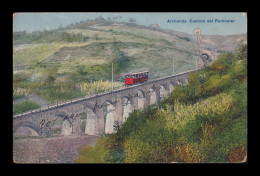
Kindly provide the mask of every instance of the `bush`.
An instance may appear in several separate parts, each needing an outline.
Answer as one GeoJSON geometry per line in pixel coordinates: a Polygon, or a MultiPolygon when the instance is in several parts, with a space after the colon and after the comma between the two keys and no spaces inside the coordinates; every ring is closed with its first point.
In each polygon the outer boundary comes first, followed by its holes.
{"type": "Polygon", "coordinates": [[[13,114],[17,114],[25,112],[39,108],[40,108],[40,104],[39,106],[36,102],[28,100],[27,100],[22,102],[21,102],[14,105],[13,108],[13,114]]]}
{"type": "Polygon", "coordinates": [[[210,67],[213,71],[217,71],[221,77],[224,74],[226,74],[229,67],[232,63],[232,59],[230,58],[228,54],[224,54],[220,55],[216,61],[212,63],[210,67]]]}
{"type": "Polygon", "coordinates": [[[125,159],[124,156],[124,148],[119,149],[109,150],[108,155],[107,153],[105,160],[107,161],[105,162],[112,163],[123,163],[125,159]]]}
{"type": "Polygon", "coordinates": [[[120,139],[125,140],[131,133],[136,131],[142,127],[146,122],[146,119],[145,119],[143,114],[146,114],[139,111],[135,111],[135,112],[129,114],[129,116],[126,122],[123,124],[121,126],[118,130],[116,134],[120,139]]]}
{"type": "Polygon", "coordinates": [[[184,137],[182,137],[177,140],[175,145],[176,145],[173,149],[172,154],[174,163],[175,162],[193,163],[203,162],[205,160],[204,157],[203,153],[202,153],[200,148],[198,144],[196,143],[191,143],[184,137]]]}
{"type": "Polygon", "coordinates": [[[152,149],[151,145],[148,144],[148,143],[140,141],[141,140],[134,139],[130,139],[125,142],[125,158],[126,156],[125,162],[128,163],[145,163],[149,161],[149,159],[152,149]]]}
{"type": "Polygon", "coordinates": [[[108,153],[108,149],[107,151],[104,146],[105,138],[99,138],[96,145],[94,146],[86,146],[82,148],[79,154],[78,158],[76,158],[76,162],[79,163],[103,163],[105,162],[105,158],[108,153]]]}
{"type": "Polygon", "coordinates": [[[237,61],[233,64],[232,65],[229,70],[229,73],[233,79],[239,79],[237,80],[242,81],[246,78],[247,74],[247,61],[245,60],[241,60],[237,61]]]}
{"type": "Polygon", "coordinates": [[[169,98],[169,102],[168,100],[169,103],[174,104],[174,100],[175,102],[176,100],[184,103],[187,103],[189,99],[189,95],[188,93],[187,86],[176,86],[171,94],[169,98]]]}

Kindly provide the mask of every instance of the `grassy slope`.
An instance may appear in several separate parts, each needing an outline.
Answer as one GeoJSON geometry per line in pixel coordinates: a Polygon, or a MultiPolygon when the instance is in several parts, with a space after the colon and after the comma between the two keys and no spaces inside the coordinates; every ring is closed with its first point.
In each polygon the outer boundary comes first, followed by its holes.
{"type": "Polygon", "coordinates": [[[131,163],[178,162],[182,162],[186,163],[193,162],[214,162],[238,162],[243,160],[246,154],[247,146],[247,49],[245,45],[235,53],[222,54],[211,66],[189,76],[188,85],[176,87],[169,98],[156,105],[149,107],[143,111],[132,112],[127,120],[117,131],[117,133],[100,138],[95,147],[84,147],[76,161],[80,163],[98,163],[109,162],[116,163],[120,162],[131,163]]]}
{"type": "Polygon", "coordinates": [[[21,102],[14,105],[13,108],[13,114],[17,114],[31,110],[35,109],[40,108],[40,105],[33,101],[27,100],[22,102],[21,102]]]}
{"type": "MultiPolygon", "coordinates": [[[[195,65],[194,58],[199,54],[194,39],[177,36],[181,34],[173,31],[152,28],[136,25],[123,24],[104,21],[92,21],[75,25],[61,29],[59,29],[54,32],[40,32],[33,34],[24,34],[23,32],[18,40],[14,37],[14,54],[13,62],[14,66],[21,65],[25,68],[15,69],[13,73],[14,81],[14,89],[25,89],[29,94],[33,93],[50,102],[81,97],[89,94],[90,92],[80,90],[81,84],[89,83],[93,81],[111,81],[111,62],[114,61],[114,80],[119,82],[119,86],[123,84],[125,74],[130,73],[149,70],[150,74],[150,79],[166,76],[172,73],[172,59],[174,58],[174,67],[175,73],[193,69],[195,65]],[[55,32],[60,33],[55,36],[55,32]],[[81,37],[85,39],[80,41],[81,37]]],[[[103,90],[112,88],[107,86],[103,90]]]]}
{"type": "MultiPolygon", "coordinates": [[[[51,38],[55,33],[50,33],[46,32],[33,34],[38,40],[34,42],[34,37],[29,37],[31,34],[20,34],[29,36],[27,37],[21,37],[14,41],[14,54],[13,62],[14,66],[21,65],[25,65],[25,67],[18,70],[14,69],[14,89],[22,88],[31,91],[28,93],[34,93],[51,102],[65,99],[69,99],[86,95],[76,88],[82,83],[86,82],[103,80],[104,81],[111,81],[111,62],[114,61],[114,80],[120,82],[124,82],[124,75],[127,73],[137,72],[146,70],[150,71],[150,78],[155,78],[169,75],[172,71],[172,59],[174,56],[175,62],[175,71],[178,72],[190,69],[194,67],[194,62],[193,58],[197,52],[196,45],[190,41],[183,40],[176,36],[144,28],[124,25],[120,26],[118,25],[114,26],[110,23],[106,26],[96,25],[97,22],[92,21],[88,23],[84,23],[76,25],[56,31],[70,33],[73,37],[80,33],[87,39],[80,42],[66,42],[62,40],[60,42],[42,43],[51,38]],[[38,36],[47,36],[42,38],[38,36]]],[[[61,35],[57,35],[57,40],[60,39],[61,35]]]]}

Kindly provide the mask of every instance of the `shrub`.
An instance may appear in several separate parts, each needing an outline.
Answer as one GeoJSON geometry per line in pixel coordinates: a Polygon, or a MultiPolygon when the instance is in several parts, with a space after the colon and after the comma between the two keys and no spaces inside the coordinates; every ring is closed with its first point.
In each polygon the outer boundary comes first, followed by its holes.
{"type": "Polygon", "coordinates": [[[133,133],[139,129],[143,127],[143,125],[147,122],[145,118],[144,119],[144,114],[147,114],[143,112],[143,113],[139,111],[135,111],[135,112],[129,114],[129,116],[126,122],[123,124],[121,126],[118,130],[116,134],[120,139],[124,140],[132,133],[133,133]]]}
{"type": "Polygon", "coordinates": [[[239,60],[237,61],[233,64],[232,65],[229,70],[229,73],[233,79],[237,79],[241,81],[245,79],[247,75],[247,60],[239,60]]]}
{"type": "Polygon", "coordinates": [[[123,163],[125,159],[124,156],[124,148],[119,149],[109,150],[108,155],[107,153],[105,160],[107,161],[105,162],[112,163],[123,163]]]}
{"type": "Polygon", "coordinates": [[[171,94],[169,98],[169,101],[168,102],[172,104],[174,104],[174,100],[175,102],[176,100],[181,102],[186,103],[188,102],[189,96],[187,89],[187,87],[185,86],[176,86],[171,94]]]}
{"type": "Polygon", "coordinates": [[[232,63],[232,61],[228,55],[229,54],[224,54],[220,55],[216,61],[212,63],[210,67],[213,71],[217,71],[221,77],[224,74],[226,74],[229,67],[232,63]]]}
{"type": "Polygon", "coordinates": [[[176,141],[176,145],[173,149],[172,154],[173,158],[173,161],[177,162],[192,163],[202,162],[204,161],[204,157],[200,150],[199,145],[195,143],[189,143],[187,139],[185,137],[181,137],[176,141]]]}
{"type": "Polygon", "coordinates": [[[39,106],[36,102],[28,100],[27,100],[22,102],[21,102],[14,105],[13,108],[13,114],[16,114],[25,112],[39,108],[40,108],[40,104],[39,106]]]}
{"type": "Polygon", "coordinates": [[[149,146],[149,143],[145,142],[135,139],[128,139],[125,143],[125,162],[128,163],[145,163],[149,161],[149,158],[151,155],[152,148],[150,144],[149,146]]]}
{"type": "Polygon", "coordinates": [[[108,153],[108,149],[107,151],[104,146],[105,138],[99,138],[95,146],[86,146],[82,148],[80,152],[78,157],[76,158],[76,162],[79,163],[103,163],[105,162],[105,158],[108,153]]]}

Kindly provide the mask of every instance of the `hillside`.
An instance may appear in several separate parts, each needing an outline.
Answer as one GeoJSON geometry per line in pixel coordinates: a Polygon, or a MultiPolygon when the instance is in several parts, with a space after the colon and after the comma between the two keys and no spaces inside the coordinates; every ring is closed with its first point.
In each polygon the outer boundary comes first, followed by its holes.
{"type": "Polygon", "coordinates": [[[79,163],[179,163],[226,163],[245,162],[247,159],[247,46],[243,45],[234,52],[220,55],[217,60],[209,66],[195,73],[190,74],[186,85],[180,85],[175,88],[169,97],[155,105],[149,107],[142,111],[136,111],[130,114],[126,122],[120,126],[114,125],[116,133],[104,136],[100,138],[95,146],[90,146],[82,148],[81,152],[76,161],[79,163]]]}
{"type": "MultiPolygon", "coordinates": [[[[117,86],[122,86],[124,81],[125,74],[130,73],[149,70],[150,74],[150,79],[161,77],[195,68],[195,59],[199,59],[199,52],[196,43],[196,36],[175,31],[145,26],[129,23],[123,23],[100,20],[82,22],[52,31],[36,32],[31,33],[19,32],[14,33],[13,71],[14,83],[14,90],[16,97],[25,96],[18,91],[23,89],[30,94],[34,93],[50,102],[84,96],[90,93],[81,89],[83,84],[95,81],[111,81],[111,71],[112,61],[114,64],[114,79],[117,83],[117,86]],[[174,57],[174,73],[172,61],[174,57]]],[[[226,37],[222,36],[205,36],[206,42],[212,42],[205,49],[211,52],[220,52],[232,50],[240,44],[244,35],[226,37]],[[227,39],[233,42],[225,42],[225,45],[220,44],[227,39]]],[[[98,89],[99,92],[111,88],[109,84],[105,84],[108,85],[102,89],[98,89]]]]}

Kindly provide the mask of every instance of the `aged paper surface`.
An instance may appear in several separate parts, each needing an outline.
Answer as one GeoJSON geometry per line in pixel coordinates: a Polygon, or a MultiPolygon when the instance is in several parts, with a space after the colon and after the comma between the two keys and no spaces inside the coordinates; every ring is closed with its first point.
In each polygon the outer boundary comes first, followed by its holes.
{"type": "Polygon", "coordinates": [[[60,13],[13,13],[13,163],[237,163],[243,163],[247,161],[247,12],[225,13],[123,13],[60,13]]]}

